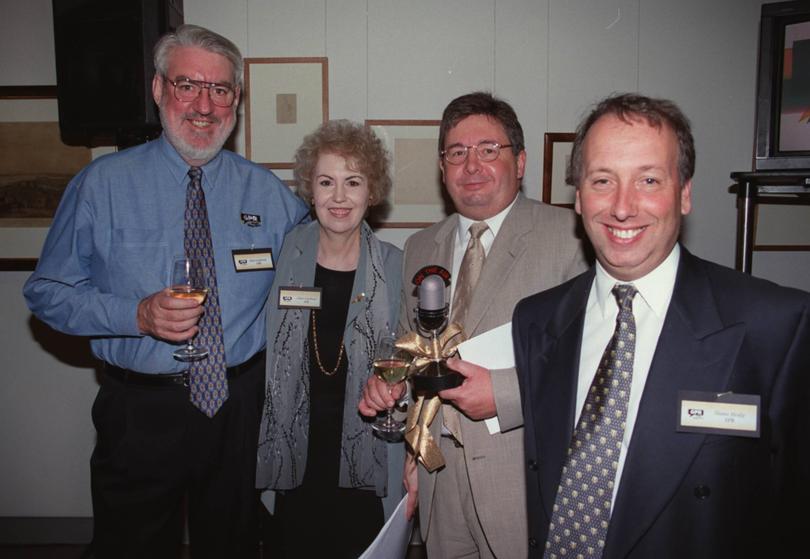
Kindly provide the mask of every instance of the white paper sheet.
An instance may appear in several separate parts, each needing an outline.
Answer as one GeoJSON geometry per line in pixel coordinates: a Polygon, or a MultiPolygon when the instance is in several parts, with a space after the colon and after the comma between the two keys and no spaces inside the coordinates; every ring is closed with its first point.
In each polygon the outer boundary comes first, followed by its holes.
{"type": "Polygon", "coordinates": [[[407,552],[408,543],[410,538],[412,522],[405,519],[407,494],[400,502],[375,539],[358,559],[403,559],[407,552]]]}
{"type": "MultiPolygon", "coordinates": [[[[501,369],[515,366],[514,351],[512,339],[512,324],[509,322],[462,342],[457,348],[462,359],[488,369],[501,369]]],[[[501,432],[497,416],[484,421],[491,435],[501,432]]]]}

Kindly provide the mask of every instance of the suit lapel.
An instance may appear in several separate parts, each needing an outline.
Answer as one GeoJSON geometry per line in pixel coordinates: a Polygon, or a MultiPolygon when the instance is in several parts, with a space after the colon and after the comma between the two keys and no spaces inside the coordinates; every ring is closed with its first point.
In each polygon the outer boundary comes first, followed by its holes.
{"type": "Polygon", "coordinates": [[[692,390],[714,392],[725,391],[745,330],[739,325],[724,325],[715,305],[711,286],[697,260],[682,249],[678,274],[672,298],[658,342],[643,393],[607,537],[605,557],[624,557],[649,528],[677,490],[705,438],[702,434],[676,432],[678,390],[692,390]]]}
{"type": "Polygon", "coordinates": [[[485,261],[475,292],[472,302],[465,319],[464,329],[470,337],[478,333],[479,324],[486,315],[491,305],[504,303],[498,296],[517,262],[526,249],[524,236],[533,226],[526,214],[529,208],[528,202],[522,195],[518,195],[517,200],[503,222],[485,261]]]}
{"type": "MultiPolygon", "coordinates": [[[[427,247],[430,260],[424,264],[437,264],[443,267],[452,273],[453,263],[453,256],[455,241],[455,236],[459,221],[458,214],[454,214],[451,218],[446,220],[444,224],[439,228],[433,240],[435,245],[427,247]]],[[[410,281],[411,278],[405,278],[410,281]]]]}
{"type": "Polygon", "coordinates": [[[537,453],[540,458],[540,492],[547,519],[551,519],[551,514],[576,415],[576,388],[585,311],[594,273],[593,269],[575,279],[571,287],[561,300],[544,332],[538,332],[540,339],[535,341],[540,351],[535,353],[537,361],[530,363],[530,370],[540,372],[530,380],[532,387],[529,401],[537,402],[533,415],[535,422],[534,428],[538,443],[537,453]]]}

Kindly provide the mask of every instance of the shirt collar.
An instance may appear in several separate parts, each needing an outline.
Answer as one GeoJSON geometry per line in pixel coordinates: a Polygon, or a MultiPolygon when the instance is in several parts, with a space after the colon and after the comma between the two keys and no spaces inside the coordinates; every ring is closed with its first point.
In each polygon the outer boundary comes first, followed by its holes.
{"type": "Polygon", "coordinates": [[[616,299],[611,292],[612,288],[618,283],[632,283],[637,290],[638,294],[650,309],[654,313],[660,318],[664,316],[668,308],[674,288],[680,255],[680,246],[676,243],[667,258],[648,274],[631,282],[623,282],[612,277],[597,260],[594,288],[595,288],[596,301],[603,317],[607,314],[608,309],[614,310],[615,306],[608,306],[608,302],[615,303],[616,299]]]}
{"type": "MultiPolygon", "coordinates": [[[[506,217],[514,205],[519,195],[517,193],[512,202],[500,212],[494,216],[483,220],[488,226],[493,238],[496,236],[506,217]]],[[[457,230],[458,242],[465,245],[467,241],[467,234],[470,226],[478,221],[465,217],[459,213],[459,224],[457,230]]]]}

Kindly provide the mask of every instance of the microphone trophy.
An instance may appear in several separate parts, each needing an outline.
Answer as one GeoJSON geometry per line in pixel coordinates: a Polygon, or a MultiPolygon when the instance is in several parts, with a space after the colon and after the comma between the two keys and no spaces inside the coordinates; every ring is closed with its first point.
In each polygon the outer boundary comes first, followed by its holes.
{"type": "Polygon", "coordinates": [[[409,334],[406,348],[416,349],[413,372],[411,378],[415,391],[427,394],[435,394],[442,390],[459,386],[463,380],[462,375],[447,368],[446,359],[456,354],[456,347],[463,339],[461,327],[457,324],[448,324],[448,306],[445,301],[445,291],[450,275],[445,269],[438,266],[428,266],[417,273],[414,279],[418,292],[418,305],[416,309],[416,331],[409,334]]]}

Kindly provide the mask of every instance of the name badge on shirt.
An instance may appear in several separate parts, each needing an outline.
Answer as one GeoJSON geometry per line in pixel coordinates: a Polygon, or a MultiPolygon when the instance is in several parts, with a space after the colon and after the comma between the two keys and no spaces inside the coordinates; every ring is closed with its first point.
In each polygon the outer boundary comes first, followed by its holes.
{"type": "Polygon", "coordinates": [[[760,407],[761,399],[759,395],[689,391],[678,391],[678,415],[676,431],[710,434],[729,435],[757,438],[760,436],[760,407]]]}
{"type": "Polygon", "coordinates": [[[274,266],[272,252],[272,248],[261,248],[255,249],[232,250],[232,255],[236,273],[242,272],[268,270],[273,270],[274,266]]]}
{"type": "Polygon", "coordinates": [[[305,287],[283,286],[279,288],[278,309],[293,309],[297,308],[306,309],[321,309],[321,297],[322,289],[317,287],[305,287]]]}

